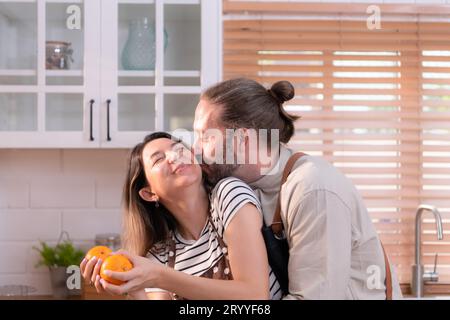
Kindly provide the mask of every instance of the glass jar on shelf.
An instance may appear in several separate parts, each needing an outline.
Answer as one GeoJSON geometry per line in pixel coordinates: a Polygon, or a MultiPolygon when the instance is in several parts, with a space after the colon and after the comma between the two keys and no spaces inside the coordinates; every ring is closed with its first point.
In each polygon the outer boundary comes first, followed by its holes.
{"type": "Polygon", "coordinates": [[[46,41],[46,69],[59,70],[68,70],[74,61],[72,57],[73,51],[71,47],[71,43],[62,41],[46,41]]]}
{"type": "Polygon", "coordinates": [[[116,233],[105,233],[103,234],[97,234],[95,238],[95,244],[97,245],[106,246],[110,248],[111,250],[116,251],[120,249],[121,243],[120,235],[116,233]]]}
{"type": "MultiPolygon", "coordinates": [[[[128,38],[124,47],[121,58],[123,68],[126,70],[155,70],[156,52],[156,46],[155,27],[153,22],[149,18],[145,17],[139,19],[135,19],[130,22],[128,38]]],[[[166,30],[164,30],[164,49],[166,49],[168,44],[168,35],[166,30]]]]}

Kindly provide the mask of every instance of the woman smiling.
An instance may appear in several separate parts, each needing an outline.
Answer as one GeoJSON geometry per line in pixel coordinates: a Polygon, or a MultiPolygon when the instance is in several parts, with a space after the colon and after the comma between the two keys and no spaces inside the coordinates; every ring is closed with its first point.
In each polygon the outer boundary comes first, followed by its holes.
{"type": "Polygon", "coordinates": [[[280,286],[269,266],[264,241],[261,234],[262,220],[260,205],[250,188],[237,178],[227,178],[218,182],[210,192],[205,184],[200,166],[194,163],[193,153],[180,142],[167,133],[159,132],[148,136],[132,150],[129,161],[128,171],[124,189],[124,227],[123,240],[125,251],[119,252],[128,256],[135,267],[129,272],[111,272],[108,276],[127,282],[119,287],[101,280],[97,273],[102,263],[93,259],[83,262],[81,266],[84,277],[91,279],[98,291],[106,291],[113,294],[130,294],[136,298],[161,298],[162,294],[150,293],[145,295],[145,290],[152,291],[148,288],[159,288],[169,293],[163,298],[183,299],[281,299],[280,286]]]}

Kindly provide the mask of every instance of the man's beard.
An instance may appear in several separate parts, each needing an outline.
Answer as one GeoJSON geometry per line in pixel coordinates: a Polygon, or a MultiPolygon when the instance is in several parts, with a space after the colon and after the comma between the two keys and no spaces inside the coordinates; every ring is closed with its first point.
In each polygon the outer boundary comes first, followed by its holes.
{"type": "Polygon", "coordinates": [[[209,185],[213,187],[214,186],[221,180],[224,178],[232,176],[240,166],[239,164],[219,164],[213,163],[215,164],[202,164],[201,166],[206,179],[209,185]]]}

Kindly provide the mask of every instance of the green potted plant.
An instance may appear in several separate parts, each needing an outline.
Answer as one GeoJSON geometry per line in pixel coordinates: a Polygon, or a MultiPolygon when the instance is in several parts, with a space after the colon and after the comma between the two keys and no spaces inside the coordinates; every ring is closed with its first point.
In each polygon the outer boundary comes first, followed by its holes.
{"type": "Polygon", "coordinates": [[[66,272],[67,267],[74,265],[79,265],[84,256],[84,252],[82,250],[76,249],[68,236],[67,232],[62,232],[60,238],[55,246],[50,246],[46,243],[42,241],[40,242],[41,248],[35,247],[32,248],[40,253],[41,260],[36,265],[36,267],[45,266],[49,268],[53,292],[55,298],[67,298],[69,294],[69,290],[67,286],[67,281],[68,275],[66,272]],[[62,237],[65,233],[67,236],[67,240],[62,241],[62,237]]]}

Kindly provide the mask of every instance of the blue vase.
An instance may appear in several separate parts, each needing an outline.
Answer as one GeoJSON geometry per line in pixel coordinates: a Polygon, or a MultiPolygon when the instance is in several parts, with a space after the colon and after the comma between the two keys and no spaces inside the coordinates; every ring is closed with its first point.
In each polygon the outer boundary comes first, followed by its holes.
{"type": "MultiPolygon", "coordinates": [[[[155,49],[156,45],[155,30],[154,24],[147,18],[142,18],[130,22],[128,39],[122,52],[122,65],[125,70],[154,70],[156,57],[155,49]]],[[[166,30],[164,30],[164,49],[166,49],[168,42],[168,36],[166,30]]]]}

